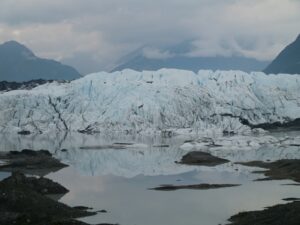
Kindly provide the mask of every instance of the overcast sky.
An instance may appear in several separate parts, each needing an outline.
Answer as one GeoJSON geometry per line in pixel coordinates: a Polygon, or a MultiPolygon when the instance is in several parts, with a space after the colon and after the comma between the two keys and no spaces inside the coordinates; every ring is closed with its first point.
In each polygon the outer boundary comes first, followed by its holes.
{"type": "Polygon", "coordinates": [[[293,41],[300,32],[300,0],[0,0],[0,42],[14,39],[26,45],[39,56],[68,62],[80,69],[83,73],[110,68],[116,60],[130,52],[146,44],[156,47],[148,50],[146,56],[161,57],[171,57],[168,53],[160,51],[159,47],[177,43],[187,40],[192,40],[195,47],[189,56],[211,56],[218,55],[229,56],[233,54],[237,54],[262,60],[271,60],[289,43],[293,41]]]}

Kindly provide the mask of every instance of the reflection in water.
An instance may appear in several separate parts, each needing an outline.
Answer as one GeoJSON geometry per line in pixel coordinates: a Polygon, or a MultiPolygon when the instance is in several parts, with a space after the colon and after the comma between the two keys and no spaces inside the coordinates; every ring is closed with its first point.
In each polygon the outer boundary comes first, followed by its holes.
{"type": "MultiPolygon", "coordinates": [[[[177,138],[171,138],[167,139],[156,136],[152,137],[109,134],[87,135],[76,133],[63,134],[57,133],[53,134],[30,136],[8,135],[1,135],[2,140],[0,144],[0,149],[5,150],[18,150],[26,148],[35,149],[47,149],[54,153],[57,158],[77,169],[81,174],[90,175],[113,175],[127,177],[133,177],[139,175],[153,176],[178,174],[196,170],[217,171],[230,171],[236,173],[243,173],[247,176],[255,168],[249,168],[232,163],[228,163],[211,168],[180,165],[174,163],[174,161],[178,161],[187,151],[180,148],[185,139],[177,138]],[[99,146],[107,146],[115,143],[135,143],[135,145],[128,145],[126,149],[121,149],[99,148],[99,146]],[[80,149],[84,146],[98,146],[98,149],[80,149]],[[67,149],[62,152],[61,149],[67,149]]],[[[299,147],[292,146],[288,147],[264,147],[252,150],[239,149],[205,150],[208,152],[219,157],[228,159],[232,162],[259,160],[266,160],[291,159],[299,157],[299,147]]],[[[280,134],[276,133],[277,137],[280,134]]],[[[286,132],[281,135],[286,135],[286,132]]]]}
{"type": "Polygon", "coordinates": [[[0,133],[0,151],[7,151],[25,149],[23,148],[39,150],[40,149],[47,149],[53,152],[64,148],[72,150],[73,149],[77,149],[82,146],[93,146],[109,144],[116,143],[125,143],[129,142],[138,143],[152,144],[157,145],[165,145],[170,143],[175,144],[182,143],[182,140],[179,138],[169,139],[163,138],[160,136],[151,136],[131,135],[117,134],[119,133],[101,134],[87,135],[74,132],[68,133],[51,133],[31,135],[25,136],[19,135],[15,133],[0,133]]]}
{"type": "MultiPolygon", "coordinates": [[[[279,203],[282,198],[300,197],[299,187],[280,185],[291,181],[281,181],[251,182],[259,176],[250,172],[256,169],[237,165],[231,162],[215,167],[203,167],[179,165],[174,162],[188,152],[180,148],[184,140],[179,138],[164,139],[160,137],[127,136],[109,135],[55,134],[50,135],[28,136],[2,135],[0,146],[2,150],[19,150],[24,148],[39,149],[49,149],[55,156],[71,166],[46,176],[71,190],[68,194],[61,198],[61,201],[74,206],[79,205],[91,206],[96,210],[108,210],[108,214],[99,214],[93,217],[85,218],[84,221],[91,223],[119,223],[123,225],[151,225],[155,224],[170,225],[210,225],[225,224],[227,219],[232,215],[240,211],[261,209],[265,207],[279,203]],[[224,183],[243,184],[238,187],[210,190],[180,190],[172,192],[164,192],[149,190],[148,189],[164,184],[174,184],[179,185],[200,183],[220,184],[224,183]],[[97,146],[109,145],[117,142],[136,143],[144,145],[129,146],[125,149],[79,149],[83,146],[97,146]],[[169,147],[154,147],[158,145],[169,145],[169,147]]],[[[300,158],[299,148],[292,147],[286,148],[269,148],[254,150],[233,150],[211,151],[214,155],[234,161],[257,160],[274,160],[284,158],[300,158]]],[[[0,178],[6,174],[0,174],[0,178]]]]}
{"type": "Polygon", "coordinates": [[[5,180],[3,179],[7,178],[12,174],[9,172],[0,172],[0,181],[5,180]]]}
{"type": "Polygon", "coordinates": [[[287,182],[286,181],[276,182],[252,182],[246,177],[241,174],[235,174],[228,172],[222,172],[204,171],[192,172],[175,175],[161,176],[144,176],[140,175],[129,179],[120,177],[110,176],[86,176],[79,174],[74,168],[70,167],[50,176],[50,178],[62,184],[72,191],[62,198],[62,201],[73,206],[80,205],[87,205],[92,207],[97,210],[105,209],[109,212],[106,214],[99,214],[93,217],[85,218],[83,221],[96,224],[99,223],[118,223],[126,225],[136,224],[141,225],[151,225],[155,224],[174,225],[180,225],[184,224],[193,225],[211,225],[224,224],[229,217],[239,211],[261,209],[266,206],[273,205],[279,203],[281,198],[290,197],[300,197],[299,187],[279,185],[287,182]],[[164,192],[149,190],[147,189],[162,184],[194,184],[203,182],[218,183],[239,183],[243,185],[238,187],[210,190],[180,190],[172,192],[164,192]]]}

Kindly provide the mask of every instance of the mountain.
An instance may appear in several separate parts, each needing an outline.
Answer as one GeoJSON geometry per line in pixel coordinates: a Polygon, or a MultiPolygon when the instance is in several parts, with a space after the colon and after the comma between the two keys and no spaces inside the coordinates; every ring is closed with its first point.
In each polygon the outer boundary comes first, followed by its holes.
{"type": "Polygon", "coordinates": [[[265,73],[272,74],[270,73],[276,74],[281,73],[296,74],[300,74],[300,35],[299,35],[296,40],[285,48],[275,59],[264,71],[265,73]]]}
{"type": "Polygon", "coordinates": [[[256,71],[261,71],[270,63],[266,61],[259,61],[255,59],[238,56],[225,57],[221,56],[209,57],[196,57],[188,56],[188,53],[192,51],[194,46],[188,41],[182,43],[165,48],[161,50],[162,55],[158,55],[158,51],[154,57],[147,55],[147,49],[151,49],[152,47],[145,46],[135,51],[130,53],[126,56],[122,58],[118,64],[112,71],[120,71],[127,68],[139,71],[148,70],[157,70],[163,68],[174,68],[179,69],[190,70],[196,72],[200,70],[239,70],[247,72],[256,71]]]}
{"type": "Polygon", "coordinates": [[[52,60],[44,59],[36,57],[33,52],[23,45],[15,41],[10,41],[0,45],[0,81],[11,81],[20,82],[39,79],[50,80],[73,80],[82,76],[73,68],[69,66],[64,65],[56,61],[52,60]]]}
{"type": "Polygon", "coordinates": [[[111,132],[142,133],[147,134],[159,133],[170,135],[175,132],[220,133],[240,133],[251,132],[251,128],[264,127],[268,124],[288,124],[300,122],[300,107],[299,103],[300,95],[299,89],[300,77],[286,74],[276,75],[267,75],[261,72],[249,73],[238,71],[200,71],[196,73],[190,71],[171,69],[163,69],[158,71],[148,71],[140,72],[129,70],[111,73],[102,72],[88,75],[82,78],[66,83],[48,83],[37,87],[31,90],[23,90],[11,91],[0,94],[0,131],[17,132],[23,130],[42,133],[50,131],[77,131],[83,133],[111,132]]]}

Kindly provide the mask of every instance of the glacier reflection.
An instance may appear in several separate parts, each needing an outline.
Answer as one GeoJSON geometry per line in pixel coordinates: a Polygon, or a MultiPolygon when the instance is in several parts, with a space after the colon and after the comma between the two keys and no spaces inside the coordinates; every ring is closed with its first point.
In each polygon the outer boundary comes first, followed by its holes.
{"type": "MultiPolygon", "coordinates": [[[[249,174],[253,169],[235,164],[233,162],[259,160],[266,160],[290,159],[299,158],[299,147],[295,146],[279,147],[269,146],[265,146],[258,149],[231,148],[219,150],[211,148],[204,150],[216,156],[230,160],[232,162],[210,168],[206,167],[188,166],[176,164],[175,161],[179,161],[188,151],[181,148],[185,140],[192,137],[183,137],[163,138],[159,136],[142,136],[109,134],[87,135],[75,133],[65,133],[67,134],[56,133],[56,134],[21,136],[15,135],[1,134],[1,142],[0,146],[2,151],[19,150],[26,148],[37,150],[42,149],[47,149],[53,153],[58,158],[78,170],[81,174],[90,176],[101,175],[112,175],[129,178],[139,175],[151,176],[166,175],[174,175],[194,171],[228,171],[238,173],[249,174]],[[129,143],[122,149],[112,149],[108,147],[115,143],[129,143]],[[80,147],[86,147],[84,150],[80,147]],[[94,148],[90,146],[98,146],[94,148]]],[[[276,136],[281,136],[277,132],[276,136]]]]}

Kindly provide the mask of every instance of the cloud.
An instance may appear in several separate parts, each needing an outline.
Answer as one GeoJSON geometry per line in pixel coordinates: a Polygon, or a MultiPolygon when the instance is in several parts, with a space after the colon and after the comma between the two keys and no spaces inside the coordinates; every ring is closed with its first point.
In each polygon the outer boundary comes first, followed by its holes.
{"type": "Polygon", "coordinates": [[[163,51],[159,49],[156,48],[146,47],[147,48],[143,48],[143,56],[149,59],[166,59],[171,58],[175,55],[172,54],[168,51],[163,51]]]}
{"type": "Polygon", "coordinates": [[[194,49],[187,54],[191,57],[196,56],[209,56],[220,55],[224,56],[237,55],[242,55],[262,60],[271,60],[289,43],[295,39],[299,32],[300,22],[300,0],[228,0],[224,1],[214,0],[154,0],[150,1],[130,0],[50,0],[0,0],[0,41],[15,39],[24,43],[40,56],[53,58],[74,63],[73,66],[85,68],[83,72],[91,72],[95,70],[109,69],[117,59],[141,46],[146,45],[153,47],[144,51],[145,56],[163,58],[173,56],[168,52],[163,51],[165,45],[169,45],[181,42],[185,40],[193,40],[194,49]],[[87,58],[91,59],[94,65],[86,66],[87,58]],[[81,62],[86,65],[78,66],[81,62]],[[87,67],[94,68],[90,71],[87,67]],[[85,60],[79,59],[85,56],[85,60]]]}

